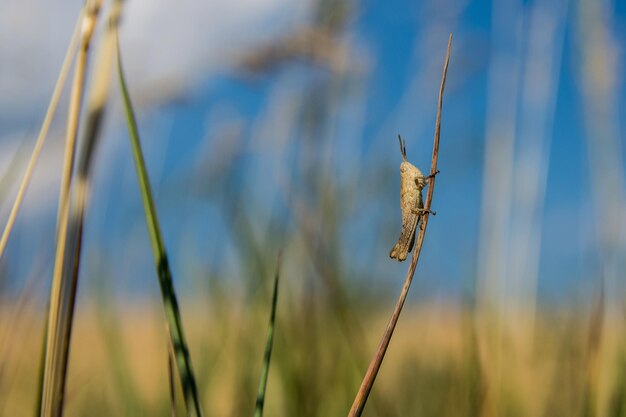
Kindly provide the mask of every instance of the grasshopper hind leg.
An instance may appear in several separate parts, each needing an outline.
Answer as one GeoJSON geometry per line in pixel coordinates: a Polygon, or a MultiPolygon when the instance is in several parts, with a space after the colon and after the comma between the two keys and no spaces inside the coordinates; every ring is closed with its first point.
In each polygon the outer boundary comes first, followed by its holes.
{"type": "Polygon", "coordinates": [[[389,254],[390,258],[400,261],[404,261],[413,247],[415,239],[415,233],[419,219],[419,216],[415,214],[410,215],[405,217],[403,223],[402,231],[397,242],[391,250],[389,254]]]}
{"type": "MultiPolygon", "coordinates": [[[[415,231],[412,233],[412,237],[409,244],[408,251],[408,252],[412,252],[414,246],[416,234],[415,231]]],[[[419,220],[418,221],[419,223],[419,220]]]]}

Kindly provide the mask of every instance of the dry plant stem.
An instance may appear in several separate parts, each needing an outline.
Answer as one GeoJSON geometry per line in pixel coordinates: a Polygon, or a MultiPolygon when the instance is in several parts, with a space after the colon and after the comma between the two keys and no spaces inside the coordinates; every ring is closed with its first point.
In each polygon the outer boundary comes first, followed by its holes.
{"type": "Polygon", "coordinates": [[[78,18],[77,23],[69,44],[54,90],[36,142],[23,178],[19,188],[0,241],[0,259],[3,254],[25,194],[36,164],[43,146],[60,98],[72,61],[81,31],[81,26],[83,22],[84,14],[82,10],[78,18]]]}
{"type": "Polygon", "coordinates": [[[68,283],[62,281],[62,275],[64,264],[69,206],[69,194],[71,178],[74,162],[76,136],[78,128],[78,118],[83,94],[87,54],[97,15],[97,9],[89,9],[84,12],[82,22],[82,36],[81,47],[78,53],[70,101],[64,160],[59,199],[59,208],[57,218],[57,243],[53,275],[46,347],[41,414],[45,416],[54,415],[60,415],[62,406],[63,387],[64,383],[61,376],[65,372],[61,369],[66,365],[62,359],[64,348],[63,338],[65,323],[64,317],[67,313],[66,295],[68,290],[68,283]]]}
{"type": "MultiPolygon", "coordinates": [[[[103,88],[107,89],[106,80],[102,80],[102,75],[108,71],[102,63],[107,63],[101,58],[94,79],[85,131],[85,144],[76,182],[74,204],[70,213],[69,190],[73,166],[75,139],[83,87],[87,52],[100,7],[101,0],[94,0],[86,4],[86,10],[83,22],[83,40],[77,63],[76,75],[71,101],[66,151],[57,232],[57,247],[48,320],[41,412],[42,416],[62,416],[72,323],[77,284],[77,279],[82,239],[83,213],[89,184],[87,178],[90,155],[93,148],[90,144],[97,136],[99,124],[105,101],[100,93],[103,88]]],[[[104,45],[100,53],[106,52],[106,34],[104,45]]]]}
{"type": "Polygon", "coordinates": [[[422,223],[416,240],[416,244],[406,276],[404,284],[398,300],[389,322],[375,354],[364,378],[348,415],[352,417],[361,415],[391,339],[410,287],[419,258],[424,239],[429,216],[429,212],[432,200],[438,156],[439,146],[442,104],[443,96],[450,54],[452,38],[452,34],[450,34],[447,49],[439,95],[433,150],[430,173],[431,177],[425,202],[425,211],[422,217],[422,223]]]}

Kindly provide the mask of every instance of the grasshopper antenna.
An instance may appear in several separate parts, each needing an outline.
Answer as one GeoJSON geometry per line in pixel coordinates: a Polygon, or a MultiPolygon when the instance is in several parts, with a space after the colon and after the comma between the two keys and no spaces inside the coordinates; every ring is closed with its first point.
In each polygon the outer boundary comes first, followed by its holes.
{"type": "Polygon", "coordinates": [[[405,142],[402,139],[400,134],[398,134],[399,143],[400,145],[400,149],[403,160],[403,161],[407,161],[406,152],[405,142]]]}

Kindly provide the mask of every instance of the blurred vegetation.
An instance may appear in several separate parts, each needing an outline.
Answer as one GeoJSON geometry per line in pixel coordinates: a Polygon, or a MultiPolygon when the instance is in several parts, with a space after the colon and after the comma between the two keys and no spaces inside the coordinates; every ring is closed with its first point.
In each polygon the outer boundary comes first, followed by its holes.
{"type": "MultiPolygon", "coordinates": [[[[354,103],[345,97],[362,97],[367,64],[351,55],[346,33],[361,4],[347,1],[319,1],[308,24],[242,57],[231,82],[243,87],[272,84],[260,114],[252,121],[217,105],[207,116],[206,138],[189,152],[195,154],[166,175],[147,145],[147,163],[179,293],[180,309],[205,416],[246,416],[254,412],[272,297],[274,258],[283,247],[280,293],[264,411],[267,416],[327,417],[346,414],[385,326],[402,267],[373,262],[375,254],[386,254],[399,228],[397,160],[381,155],[378,147],[360,141],[365,120],[352,131],[341,130],[338,118],[348,116],[338,110],[354,103]],[[188,206],[201,207],[202,219],[188,206]],[[395,213],[393,219],[380,213],[395,213]]],[[[424,297],[419,288],[438,278],[417,266],[420,279],[405,310],[363,415],[368,416],[454,416],[481,417],[504,416],[626,416],[626,335],[621,305],[610,303],[606,287],[619,269],[621,248],[609,231],[611,224],[602,224],[610,256],[591,276],[594,295],[580,294],[570,304],[542,303],[537,300],[537,274],[531,249],[511,276],[525,279],[509,285],[496,263],[507,263],[502,241],[482,242],[490,237],[482,231],[480,247],[497,247],[497,252],[484,251],[475,262],[478,273],[469,272],[465,294],[441,299],[424,297]],[[527,297],[509,306],[500,289],[517,290],[527,297]]],[[[139,187],[127,193],[124,173],[114,162],[94,175],[109,175],[111,196],[93,189],[93,200],[109,198],[108,206],[85,218],[113,230],[116,241],[86,241],[70,355],[65,416],[126,416],[171,414],[168,338],[153,270],[137,265],[150,259],[150,247],[141,213],[139,187]],[[121,279],[140,275],[142,288],[124,293],[130,286],[121,279]],[[135,201],[121,209],[119,198],[129,196],[135,201]]],[[[10,246],[0,262],[0,416],[32,416],[37,406],[39,361],[44,333],[44,295],[50,275],[49,257],[31,260],[30,265],[16,265],[20,251],[10,246]],[[9,275],[28,268],[24,283],[9,282],[9,275]]],[[[426,59],[416,65],[416,75],[400,107],[412,109],[410,96],[425,83],[437,84],[447,36],[465,6],[452,2],[449,9],[425,23],[417,56],[439,51],[432,72],[426,59]],[[441,33],[440,45],[431,45],[441,33]]],[[[497,182],[508,175],[496,171],[492,186],[500,187],[499,204],[526,212],[531,233],[515,243],[532,249],[537,240],[544,177],[538,174],[536,192],[528,206],[515,204],[514,183],[503,187],[497,182]]],[[[27,147],[22,145],[0,182],[0,202],[6,207],[11,184],[19,180],[14,171],[27,147]]],[[[593,201],[613,213],[621,207],[615,193],[603,188],[593,201]]],[[[498,155],[499,141],[486,143],[485,155],[515,164],[515,146],[498,155]]],[[[463,74],[453,69],[468,53],[452,51],[450,88],[463,81],[463,74]]],[[[174,378],[175,414],[185,415],[182,388],[174,378]]],[[[547,176],[546,142],[536,144],[539,171],[547,176]]],[[[566,6],[556,1],[558,13],[545,15],[557,26],[567,17],[566,6]]],[[[491,195],[483,194],[483,222],[490,222],[491,195]]],[[[141,136],[149,139],[151,120],[159,130],[163,126],[148,115],[141,136]]],[[[389,155],[397,156],[395,132],[389,138],[389,155]]],[[[446,147],[445,109],[441,155],[454,151],[446,147]]],[[[540,123],[551,125],[551,111],[538,105],[547,116],[540,123]]],[[[538,60],[551,75],[559,69],[538,60]]],[[[581,26],[580,37],[598,33],[581,26]]],[[[431,103],[434,116],[435,95],[417,103],[431,103]]],[[[549,108],[550,95],[539,99],[549,108]]],[[[533,4],[532,13],[541,13],[541,6],[533,4]]],[[[599,107],[604,96],[593,96],[599,107]]],[[[161,158],[173,158],[166,148],[161,158]]],[[[446,222],[442,213],[433,222],[446,222]]],[[[386,123],[395,130],[393,117],[386,123]]]]}
{"type": "MultiPolygon", "coordinates": [[[[478,339],[465,311],[449,306],[426,304],[405,312],[364,414],[371,416],[572,416],[595,415],[622,416],[624,408],[623,333],[617,316],[606,323],[608,336],[597,356],[602,376],[594,380],[598,409],[588,409],[586,394],[589,382],[590,350],[587,335],[588,322],[583,315],[564,311],[543,311],[534,335],[506,334],[500,354],[505,356],[506,366],[498,387],[489,384],[486,374],[495,359],[478,339]],[[498,405],[491,401],[494,388],[501,391],[498,405]]],[[[109,301],[104,312],[92,307],[81,307],[76,319],[67,389],[66,415],[167,415],[170,409],[167,376],[167,347],[158,305],[120,308],[112,314],[109,301]]],[[[358,364],[349,340],[337,325],[337,317],[318,306],[285,302],[278,311],[275,342],[265,407],[265,415],[306,416],[344,415],[349,408],[361,378],[365,363],[358,364]]],[[[205,413],[211,416],[253,415],[270,300],[265,305],[254,308],[242,303],[232,303],[219,316],[188,306],[185,322],[205,413]]],[[[41,342],[39,314],[27,309],[19,316],[17,328],[1,327],[3,337],[10,331],[20,345],[3,343],[1,415],[32,416],[37,389],[37,363],[41,342]]],[[[364,344],[373,349],[386,321],[385,313],[380,311],[361,314],[361,322],[369,325],[364,344]]]]}

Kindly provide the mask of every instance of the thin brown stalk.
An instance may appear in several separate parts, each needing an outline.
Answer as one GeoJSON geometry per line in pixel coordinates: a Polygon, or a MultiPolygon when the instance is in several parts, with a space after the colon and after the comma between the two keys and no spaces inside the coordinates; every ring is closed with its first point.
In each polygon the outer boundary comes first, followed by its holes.
{"type": "Polygon", "coordinates": [[[0,241],[0,259],[3,254],[25,194],[44,143],[57,107],[69,71],[79,38],[84,14],[81,10],[63,62],[57,81],[36,142],[19,188],[0,241]]]}
{"type": "Polygon", "coordinates": [[[452,38],[452,34],[450,34],[443,71],[442,79],[439,92],[439,96],[435,130],[433,151],[431,163],[430,178],[427,195],[425,201],[425,212],[421,220],[422,224],[419,230],[416,243],[411,260],[400,295],[388,324],[374,356],[359,389],[349,413],[349,417],[355,417],[361,415],[390,342],[410,287],[419,258],[423,243],[428,222],[434,187],[438,156],[443,95],[449,61],[452,38]]]}

